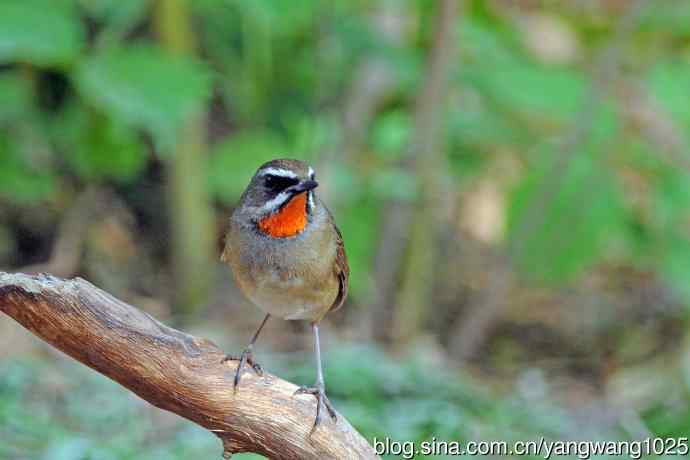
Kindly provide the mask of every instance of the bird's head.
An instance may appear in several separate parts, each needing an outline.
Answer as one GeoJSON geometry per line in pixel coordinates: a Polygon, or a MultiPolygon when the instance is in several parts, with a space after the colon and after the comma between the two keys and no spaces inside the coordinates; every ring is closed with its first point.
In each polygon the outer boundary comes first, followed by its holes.
{"type": "Polygon", "coordinates": [[[316,206],[314,191],[318,184],[315,180],[314,170],[302,161],[287,159],[277,159],[266,163],[259,167],[242,196],[241,203],[245,210],[249,212],[258,229],[269,236],[279,238],[294,236],[300,233],[305,229],[316,206]]]}

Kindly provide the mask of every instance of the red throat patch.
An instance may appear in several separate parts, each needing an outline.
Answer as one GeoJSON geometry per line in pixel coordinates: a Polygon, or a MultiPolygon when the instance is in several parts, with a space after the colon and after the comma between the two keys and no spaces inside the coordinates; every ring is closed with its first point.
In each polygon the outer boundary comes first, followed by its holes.
{"type": "Polygon", "coordinates": [[[307,214],[306,210],[307,200],[307,192],[303,192],[295,196],[276,213],[269,216],[259,221],[258,226],[264,233],[273,237],[287,237],[294,236],[302,232],[306,226],[307,222],[307,214]]]}

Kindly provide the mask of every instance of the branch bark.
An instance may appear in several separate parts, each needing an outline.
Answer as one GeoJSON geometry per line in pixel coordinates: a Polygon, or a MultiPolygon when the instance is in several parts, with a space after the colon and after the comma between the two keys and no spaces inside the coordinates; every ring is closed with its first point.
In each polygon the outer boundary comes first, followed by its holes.
{"type": "Polygon", "coordinates": [[[189,419],[217,435],[222,440],[226,459],[236,452],[255,452],[273,459],[373,459],[378,458],[365,439],[340,415],[336,424],[326,417],[323,425],[310,435],[316,408],[314,397],[293,395],[298,386],[266,373],[262,379],[250,372],[246,373],[237,392],[233,392],[232,379],[237,363],[233,361],[222,363],[224,352],[209,340],[195,337],[166,326],[145,313],[117,299],[80,278],[67,280],[44,274],[38,275],[0,273],[0,310],[14,319],[31,332],[75,359],[114,380],[155,406],[189,419]]]}

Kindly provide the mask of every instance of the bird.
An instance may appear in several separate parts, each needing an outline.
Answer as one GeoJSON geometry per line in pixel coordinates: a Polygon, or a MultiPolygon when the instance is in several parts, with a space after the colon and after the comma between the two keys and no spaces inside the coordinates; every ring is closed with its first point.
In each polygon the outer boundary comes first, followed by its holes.
{"type": "Polygon", "coordinates": [[[237,391],[243,373],[248,364],[260,377],[264,371],[253,356],[253,348],[262,330],[271,316],[289,320],[304,320],[310,323],[313,335],[316,366],[316,381],[313,387],[301,387],[294,393],[312,395],[316,398],[317,407],[312,432],[321,425],[323,408],[328,412],[333,421],[337,423],[337,415],[326,394],[321,357],[319,323],[327,313],[339,310],[348,294],[349,267],[342,236],[330,211],[318,197],[315,190],[318,186],[313,168],[302,161],[293,159],[275,159],[261,165],[248,184],[231,216],[221,260],[230,266],[236,283],[244,295],[266,315],[240,357],[228,355],[225,360],[239,360],[232,387],[237,391]]]}

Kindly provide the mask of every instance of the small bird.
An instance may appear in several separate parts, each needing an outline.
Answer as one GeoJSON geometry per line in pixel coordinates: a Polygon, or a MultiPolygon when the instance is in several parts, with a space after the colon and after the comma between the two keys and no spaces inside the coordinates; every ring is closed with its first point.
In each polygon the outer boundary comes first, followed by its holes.
{"type": "Polygon", "coordinates": [[[316,396],[317,408],[313,431],[319,426],[324,405],[333,420],[337,420],[336,413],[326,395],[321,359],[318,323],[326,314],[341,307],[347,295],[349,269],[342,236],[330,212],[315,194],[317,185],[314,170],[302,161],[289,159],[277,159],[261,165],[248,185],[232,215],[221,259],[230,266],[239,287],[245,296],[267,314],[240,357],[229,356],[225,359],[239,359],[234,381],[234,389],[238,387],[243,372],[247,363],[259,376],[263,374],[261,366],[255,361],[252,349],[261,331],[270,317],[274,316],[288,320],[309,320],[313,332],[317,371],[316,384],[312,387],[302,387],[294,394],[310,394],[316,396]]]}

